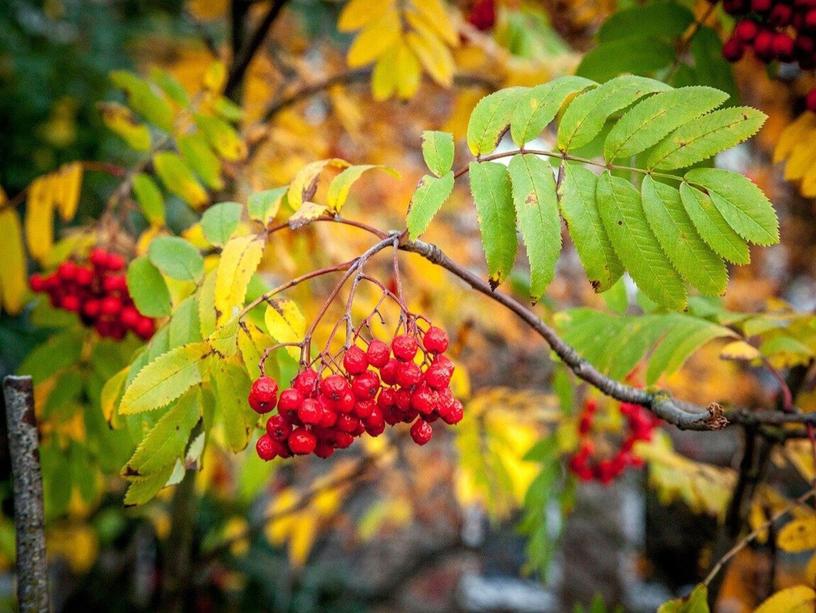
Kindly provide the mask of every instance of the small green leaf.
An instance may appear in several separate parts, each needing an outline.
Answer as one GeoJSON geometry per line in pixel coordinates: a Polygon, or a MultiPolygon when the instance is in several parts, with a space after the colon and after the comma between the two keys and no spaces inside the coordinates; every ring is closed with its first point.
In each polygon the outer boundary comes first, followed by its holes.
{"type": "Polygon", "coordinates": [[[137,201],[143,214],[149,223],[157,225],[164,225],[165,221],[165,208],[162,193],[154,181],[147,175],[143,173],[137,173],[133,178],[133,190],[137,201]]]}
{"type": "Polygon", "coordinates": [[[520,230],[525,244],[531,271],[531,296],[537,300],[543,295],[555,274],[555,268],[561,249],[561,226],[556,195],[556,187],[550,162],[533,155],[518,155],[513,157],[509,165],[509,169],[512,185],[513,200],[520,230]]]}
{"type": "Polygon", "coordinates": [[[708,590],[707,586],[703,584],[698,584],[687,598],[682,598],[674,599],[663,604],[658,608],[657,613],[709,613],[708,598],[708,590]]]}
{"type": "Polygon", "coordinates": [[[661,305],[675,309],[683,309],[686,305],[686,293],[682,280],[672,266],[662,251],[646,220],[638,191],[626,180],[612,176],[607,170],[598,178],[597,197],[603,223],[615,251],[641,291],[661,305]]]}
{"type": "Polygon", "coordinates": [[[154,66],[150,71],[150,77],[162,90],[170,98],[181,107],[188,107],[190,104],[190,100],[186,91],[180,82],[171,74],[167,71],[154,66]]]}
{"type": "Polygon", "coordinates": [[[650,152],[646,166],[650,169],[673,169],[687,167],[709,158],[746,140],[758,132],[767,118],[766,114],[750,107],[735,107],[716,110],[678,128],[661,142],[650,152]]]}
{"type": "Polygon", "coordinates": [[[509,175],[506,166],[493,162],[471,162],[469,166],[471,189],[476,208],[491,285],[495,287],[510,273],[516,256],[517,244],[514,209],[509,175]]]}
{"type": "Polygon", "coordinates": [[[255,220],[259,221],[265,225],[272,221],[279,211],[282,200],[288,188],[286,187],[280,187],[254,193],[248,197],[248,211],[251,218],[255,220]]]}
{"type": "Polygon", "coordinates": [[[169,236],[161,236],[152,241],[148,249],[148,256],[153,264],[166,275],[172,278],[181,280],[194,281],[198,280],[203,273],[203,259],[199,252],[191,243],[179,237],[169,236]]]}
{"type": "Polygon", "coordinates": [[[627,107],[646,95],[671,89],[669,86],[655,80],[632,75],[624,75],[613,79],[594,89],[579,95],[569,104],[560,121],[557,138],[558,150],[567,151],[578,148],[592,141],[601,131],[608,117],[614,113],[627,107]]]}
{"type": "Polygon", "coordinates": [[[422,137],[422,150],[424,161],[431,172],[438,177],[441,177],[451,170],[453,165],[455,149],[453,135],[447,132],[435,131],[424,131],[422,137]]]}
{"type": "Polygon", "coordinates": [[[238,161],[247,156],[247,147],[235,129],[226,121],[214,116],[197,113],[194,116],[195,123],[204,134],[210,145],[221,158],[230,161],[238,161]]]}
{"type": "Polygon", "coordinates": [[[198,310],[198,295],[195,294],[186,298],[175,308],[168,326],[168,348],[171,349],[182,345],[202,340],[198,310]]]}
{"type": "Polygon", "coordinates": [[[671,323],[667,326],[668,332],[660,342],[650,356],[646,376],[647,385],[653,385],[663,373],[668,376],[676,372],[691,355],[706,343],[716,338],[737,336],[731,330],[704,320],[673,313],[671,323]]]}
{"type": "Polygon", "coordinates": [[[680,192],[682,203],[698,233],[708,246],[715,252],[730,262],[737,264],[746,264],[750,262],[750,254],[747,244],[729,225],[717,209],[709,196],[703,192],[684,182],[680,186],[680,192]]]}
{"type": "Polygon", "coordinates": [[[510,87],[490,94],[479,101],[470,116],[467,131],[467,143],[470,150],[474,155],[480,155],[494,151],[502,135],[508,127],[515,106],[520,96],[527,89],[520,87],[510,87]]]}
{"type": "Polygon", "coordinates": [[[652,230],[666,255],[683,278],[706,295],[720,295],[725,291],[728,280],[728,272],[723,260],[709,248],[697,233],[692,222],[683,206],[679,191],[673,187],[655,181],[649,176],[645,176],[641,187],[642,201],[647,220],[652,230]]]}
{"type": "Polygon", "coordinates": [[[183,135],[176,139],[176,145],[184,160],[195,172],[208,187],[215,190],[223,189],[224,183],[221,177],[221,163],[210,147],[204,135],[199,131],[193,134],[183,135]]]}
{"type": "Polygon", "coordinates": [[[680,88],[656,94],[636,104],[621,117],[608,134],[604,146],[604,157],[608,162],[618,158],[628,158],[645,150],[655,144],[676,128],[722,104],[728,98],[727,94],[713,88],[699,86],[680,88]]]}
{"type": "Polygon", "coordinates": [[[170,465],[157,472],[145,477],[138,477],[130,480],[130,484],[126,492],[124,499],[124,505],[129,506],[142,505],[151,500],[167,483],[174,471],[174,465],[170,465]]]}
{"type": "Polygon", "coordinates": [[[201,225],[205,237],[212,245],[223,246],[229,240],[239,223],[243,208],[241,204],[234,202],[224,202],[214,205],[206,210],[201,219],[201,225]]]}
{"type": "Polygon", "coordinates": [[[567,223],[569,233],[590,282],[596,292],[607,291],[623,274],[623,267],[614,250],[602,222],[596,199],[597,176],[584,167],[576,164],[562,164],[561,170],[562,178],[559,189],[559,202],[562,215],[567,223]]]}
{"type": "Polygon", "coordinates": [[[129,293],[135,305],[142,315],[150,317],[161,317],[169,315],[171,311],[171,301],[169,291],[165,281],[160,272],[150,261],[147,256],[140,256],[129,263],[127,274],[127,282],[129,293]]]}
{"type": "Polygon", "coordinates": [[[200,183],[196,179],[193,172],[187,164],[178,154],[168,151],[158,151],[153,156],[153,163],[156,173],[168,191],[178,196],[193,207],[199,207],[207,202],[207,193],[200,183]]]}
{"type": "Polygon", "coordinates": [[[183,456],[191,432],[201,415],[200,394],[197,390],[191,390],[179,399],[156,423],[141,441],[123,471],[124,476],[143,476],[161,471],[168,466],[173,466],[176,460],[183,456]]]}
{"type": "Polygon", "coordinates": [[[521,146],[539,136],[544,129],[554,118],[567,99],[591,87],[597,87],[596,83],[582,77],[569,75],[561,77],[550,82],[529,89],[520,95],[511,116],[511,136],[516,145],[521,146]]]}
{"type": "Polygon", "coordinates": [[[695,168],[686,173],[685,180],[689,183],[704,187],[708,192],[716,208],[734,230],[744,239],[759,245],[771,245],[779,242],[779,223],[773,207],[763,192],[749,179],[738,173],[716,168],[695,168]]]}
{"type": "Polygon", "coordinates": [[[150,122],[165,132],[171,132],[173,125],[174,113],[172,108],[160,90],[156,89],[143,79],[130,72],[122,70],[110,72],[110,77],[114,85],[124,90],[128,96],[128,103],[130,107],[150,122]]]}
{"type": "Polygon", "coordinates": [[[407,218],[407,223],[410,240],[414,240],[426,231],[433,218],[450,195],[454,185],[453,171],[449,171],[439,178],[428,175],[423,176],[419,183],[410,203],[407,218]]]}

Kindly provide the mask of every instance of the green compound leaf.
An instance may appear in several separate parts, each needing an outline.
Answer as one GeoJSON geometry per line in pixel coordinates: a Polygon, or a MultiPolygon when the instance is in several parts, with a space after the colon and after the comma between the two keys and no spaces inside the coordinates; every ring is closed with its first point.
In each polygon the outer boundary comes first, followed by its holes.
{"type": "Polygon", "coordinates": [[[509,165],[509,173],[511,178],[513,200],[519,227],[525,244],[530,266],[531,280],[531,296],[537,300],[543,295],[555,274],[555,268],[561,249],[561,227],[556,194],[556,187],[551,165],[545,160],[532,155],[520,155],[513,157],[509,165]]]}
{"type": "Polygon", "coordinates": [[[623,267],[614,250],[602,222],[596,199],[597,176],[584,167],[576,164],[563,164],[561,168],[562,178],[558,193],[561,213],[565,220],[572,240],[588,278],[596,292],[607,291],[623,274],[623,267]]]}
{"type": "Polygon", "coordinates": [[[728,273],[724,261],[708,247],[698,234],[682,203],[679,191],[671,186],[656,182],[649,176],[645,176],[641,188],[642,202],[648,223],[665,253],[675,268],[686,281],[706,295],[720,295],[725,291],[728,280],[728,273]]]}
{"type": "Polygon", "coordinates": [[[414,240],[426,231],[430,223],[452,192],[454,184],[454,176],[452,170],[438,178],[428,175],[423,176],[419,183],[410,203],[407,218],[407,223],[410,239],[414,240]]]}
{"type": "Polygon", "coordinates": [[[655,144],[676,128],[717,107],[728,98],[727,94],[716,89],[708,87],[685,87],[656,94],[638,103],[625,113],[608,134],[604,146],[604,156],[607,161],[630,157],[643,151],[655,144]]]}
{"type": "Polygon", "coordinates": [[[704,187],[708,192],[716,208],[734,230],[747,241],[764,246],[779,243],[779,223],[772,205],[760,188],[747,178],[740,174],[722,169],[710,168],[697,168],[686,173],[685,180],[689,183],[704,187]]]}
{"type": "Polygon", "coordinates": [[[548,83],[531,88],[522,93],[517,101],[510,120],[512,138],[516,145],[521,146],[539,136],[544,129],[554,118],[565,102],[573,96],[591,87],[598,86],[593,81],[578,76],[564,76],[548,83]]]}
{"type": "Polygon", "coordinates": [[[612,176],[607,170],[599,177],[597,189],[598,204],[605,229],[617,254],[639,288],[648,296],[657,303],[672,309],[683,309],[686,305],[686,291],[681,278],[674,269],[660,247],[646,220],[638,191],[626,180],[612,176]]]}
{"type": "Polygon", "coordinates": [[[577,96],[569,105],[563,115],[559,125],[557,143],[559,150],[564,151],[572,150],[587,144],[600,133],[608,117],[614,113],[627,107],[646,95],[671,89],[668,85],[652,79],[631,75],[624,75],[613,79],[596,88],[577,96]]]}
{"type": "Polygon", "coordinates": [[[734,107],[714,111],[680,127],[663,140],[650,152],[646,166],[650,169],[666,170],[686,167],[707,159],[748,139],[759,130],[767,119],[767,115],[750,107],[734,107]]]}
{"type": "Polygon", "coordinates": [[[505,166],[492,162],[471,162],[469,166],[471,189],[476,208],[491,286],[496,287],[511,272],[517,249],[514,208],[509,174],[505,166]]]}
{"type": "Polygon", "coordinates": [[[750,262],[750,254],[747,244],[729,225],[717,209],[709,196],[703,192],[684,182],[680,186],[680,192],[682,203],[698,233],[708,246],[716,253],[730,262],[737,264],[746,264],[750,262]]]}

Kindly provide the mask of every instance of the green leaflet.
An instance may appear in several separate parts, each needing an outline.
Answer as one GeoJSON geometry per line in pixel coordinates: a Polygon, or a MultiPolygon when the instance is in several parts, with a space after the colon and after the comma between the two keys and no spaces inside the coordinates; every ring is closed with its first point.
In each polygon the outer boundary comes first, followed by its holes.
{"type": "Polygon", "coordinates": [[[627,39],[633,36],[663,38],[671,40],[680,37],[689,25],[694,22],[694,15],[689,9],[674,2],[655,2],[616,11],[605,20],[598,33],[598,41],[605,42],[620,39],[627,39]]]}
{"type": "Polygon", "coordinates": [[[497,145],[502,135],[509,125],[511,116],[519,97],[528,88],[516,87],[511,87],[493,93],[481,99],[472,112],[468,124],[466,140],[472,155],[481,155],[493,151],[497,145]]]}
{"type": "Polygon", "coordinates": [[[249,378],[243,369],[219,358],[211,372],[211,381],[215,398],[216,409],[220,415],[227,444],[233,452],[241,451],[246,447],[251,437],[258,416],[248,405],[246,400],[249,394],[250,386],[249,378]]]}
{"type": "Polygon", "coordinates": [[[189,343],[202,340],[198,308],[198,295],[194,294],[186,298],[175,308],[171,319],[168,325],[168,347],[171,349],[189,343]]]}
{"type": "Polygon", "coordinates": [[[217,157],[210,147],[204,135],[200,132],[181,136],[176,139],[176,145],[184,160],[209,188],[217,190],[223,189],[224,183],[221,177],[221,164],[217,157]]]}
{"type": "Polygon", "coordinates": [[[650,153],[646,165],[647,169],[673,169],[686,167],[709,158],[744,141],[754,135],[764,123],[767,117],[764,113],[750,107],[734,107],[714,111],[678,128],[656,146],[650,153]]]}
{"type": "Polygon", "coordinates": [[[686,281],[706,295],[719,295],[724,292],[728,281],[728,272],[723,260],[709,248],[697,233],[691,220],[683,207],[679,191],[673,187],[655,181],[649,176],[645,176],[641,188],[642,202],[647,221],[661,246],[675,268],[686,281]]]}
{"type": "Polygon", "coordinates": [[[614,113],[630,105],[647,94],[669,90],[669,86],[655,80],[632,75],[624,75],[613,79],[596,88],[582,94],[575,98],[566,109],[560,121],[557,138],[558,150],[565,151],[573,150],[590,142],[602,129],[608,117],[614,113]]]}
{"type": "Polygon", "coordinates": [[[598,86],[593,81],[577,76],[564,76],[548,83],[531,88],[520,94],[511,116],[510,125],[512,140],[520,147],[537,137],[552,120],[568,98],[589,88],[598,86]]]}
{"type": "Polygon", "coordinates": [[[607,170],[599,178],[596,193],[602,221],[615,251],[639,288],[654,301],[664,306],[675,309],[683,309],[686,305],[686,292],[682,280],[672,266],[662,251],[646,220],[638,191],[626,180],[612,176],[607,170]]]}
{"type": "Polygon", "coordinates": [[[471,189],[476,208],[491,285],[495,287],[511,272],[517,249],[515,219],[510,178],[505,166],[491,162],[471,162],[469,166],[471,189]]]}
{"type": "Polygon", "coordinates": [[[365,172],[375,169],[381,169],[396,177],[400,176],[394,169],[378,165],[354,165],[346,168],[331,180],[328,187],[326,199],[326,203],[330,211],[339,212],[345,204],[347,200],[352,186],[365,172]]]}
{"type": "Polygon", "coordinates": [[[574,164],[565,164],[560,168],[563,175],[559,190],[559,202],[561,213],[565,220],[572,240],[588,278],[596,292],[602,292],[608,289],[619,279],[623,272],[623,267],[614,250],[602,222],[595,197],[597,177],[585,167],[574,164]]]}
{"type": "Polygon", "coordinates": [[[164,225],[165,221],[165,209],[163,196],[159,188],[150,176],[142,173],[137,173],[133,179],[133,191],[142,212],[148,222],[152,224],[160,225],[164,225]]]}
{"type": "Polygon", "coordinates": [[[675,58],[675,47],[671,42],[650,37],[631,36],[630,37],[602,43],[585,54],[575,73],[599,82],[603,82],[625,73],[634,72],[641,74],[651,74],[670,65],[675,58]]]}
{"type": "Polygon", "coordinates": [[[428,175],[422,177],[412,197],[407,216],[407,224],[410,239],[414,240],[426,231],[433,218],[450,195],[454,185],[454,176],[451,170],[439,178],[428,175]]]}
{"type": "Polygon", "coordinates": [[[157,267],[152,264],[147,256],[140,256],[130,262],[127,272],[127,283],[130,295],[141,314],[151,317],[161,317],[171,314],[171,301],[169,291],[165,281],[157,267]]]}
{"type": "Polygon", "coordinates": [[[746,243],[729,225],[717,209],[709,196],[685,182],[680,184],[680,192],[682,203],[698,233],[708,246],[716,253],[730,262],[737,264],[746,264],[750,262],[750,253],[746,243]]]}
{"type": "Polygon", "coordinates": [[[191,390],[183,396],[162,416],[141,441],[123,471],[125,476],[143,476],[160,471],[169,465],[174,465],[176,460],[183,456],[190,434],[201,414],[200,393],[196,390],[191,390]]]}
{"type": "Polygon", "coordinates": [[[110,77],[112,82],[127,93],[129,106],[155,126],[166,132],[170,132],[173,126],[174,114],[172,107],[162,93],[145,80],[128,71],[119,70],[110,72],[110,77]]]}
{"type": "Polygon", "coordinates": [[[128,386],[122,399],[119,412],[123,415],[134,414],[159,408],[168,404],[180,396],[191,387],[201,382],[200,362],[212,351],[206,342],[197,342],[172,349],[156,358],[143,367],[128,386]]]}
{"type": "Polygon", "coordinates": [[[710,611],[708,604],[708,587],[704,584],[698,584],[688,597],[673,599],[664,603],[658,608],[657,613],[709,613],[710,611]]]}
{"type": "Polygon", "coordinates": [[[152,264],[169,277],[180,280],[195,281],[199,279],[203,273],[203,259],[198,250],[190,243],[183,238],[172,236],[159,236],[151,242],[148,251],[148,256],[152,264]]]}
{"type": "Polygon", "coordinates": [[[422,135],[422,150],[424,161],[431,172],[438,177],[441,177],[451,170],[453,165],[455,149],[453,135],[447,132],[435,131],[424,131],[422,135]]]}
{"type": "Polygon", "coordinates": [[[710,168],[696,168],[686,173],[685,180],[690,183],[704,187],[708,192],[716,208],[734,230],[745,240],[764,246],[779,243],[779,224],[773,207],[762,191],[752,181],[740,174],[722,169],[710,168]]]}
{"type": "Polygon", "coordinates": [[[513,157],[509,165],[509,173],[511,178],[513,200],[519,227],[526,247],[531,273],[531,296],[537,300],[542,296],[555,274],[555,268],[561,249],[561,228],[556,195],[556,187],[551,165],[545,160],[533,155],[519,155],[513,157]]]}
{"type": "Polygon", "coordinates": [[[130,484],[126,492],[124,499],[125,506],[132,506],[144,504],[152,499],[167,483],[174,471],[175,465],[169,465],[157,472],[145,477],[130,479],[130,484]]]}
{"type": "Polygon", "coordinates": [[[227,242],[239,224],[243,208],[241,204],[234,202],[223,202],[214,205],[206,210],[202,216],[201,221],[202,230],[206,239],[213,245],[222,246],[227,242]]]}
{"type": "Polygon", "coordinates": [[[715,108],[725,101],[729,95],[716,89],[708,87],[686,87],[658,93],[638,103],[625,113],[608,134],[604,146],[604,156],[607,161],[630,157],[643,151],[655,144],[674,129],[715,108]]]}
{"type": "Polygon", "coordinates": [[[250,217],[251,218],[264,224],[268,224],[277,215],[284,196],[288,188],[284,186],[254,193],[249,196],[247,206],[250,217]]]}

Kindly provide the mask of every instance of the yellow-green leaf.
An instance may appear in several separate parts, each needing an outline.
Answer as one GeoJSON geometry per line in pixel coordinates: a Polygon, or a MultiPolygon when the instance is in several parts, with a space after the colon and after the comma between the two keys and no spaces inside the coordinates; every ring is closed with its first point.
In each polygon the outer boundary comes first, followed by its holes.
{"type": "MultiPolygon", "coordinates": [[[[265,323],[269,333],[278,343],[300,343],[305,335],[306,323],[304,315],[293,301],[286,299],[277,299],[267,306],[265,314],[265,323]]],[[[292,358],[300,358],[300,350],[296,347],[286,347],[292,358]]]]}
{"type": "Polygon", "coordinates": [[[234,310],[243,306],[248,285],[259,264],[263,253],[264,243],[261,237],[249,235],[232,238],[223,249],[217,271],[214,304],[219,322],[231,319],[234,315],[234,310]]]}

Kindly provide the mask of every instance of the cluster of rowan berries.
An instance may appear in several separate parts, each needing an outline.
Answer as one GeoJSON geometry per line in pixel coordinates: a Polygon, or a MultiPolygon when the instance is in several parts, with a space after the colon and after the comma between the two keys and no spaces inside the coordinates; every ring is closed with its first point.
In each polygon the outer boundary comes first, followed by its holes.
{"type": "Polygon", "coordinates": [[[578,450],[569,460],[569,469],[582,481],[598,481],[606,485],[621,475],[628,467],[639,468],[643,463],[642,459],[633,454],[633,448],[636,442],[651,440],[653,430],[661,424],[660,420],[645,409],[636,404],[621,403],[619,409],[627,423],[627,434],[613,456],[595,459],[595,444],[591,437],[592,428],[598,405],[593,398],[586,401],[578,425],[578,431],[580,439],[578,450]]]}
{"type": "Polygon", "coordinates": [[[264,375],[254,381],[248,398],[250,406],[258,413],[268,413],[277,406],[277,413],[267,419],[265,434],[258,439],[255,450],[263,460],[313,453],[322,459],[331,456],[335,449],[347,448],[354,439],[365,432],[375,437],[383,433],[387,424],[412,423],[410,434],[415,444],[424,445],[431,439],[433,432],[432,423],[439,419],[450,425],[458,423],[463,417],[463,404],[453,396],[450,385],[455,365],[444,354],[448,346],[448,337],[444,330],[431,326],[420,336],[420,332],[396,335],[390,345],[376,339],[369,341],[365,350],[355,344],[344,350],[341,372],[322,376],[311,367],[301,370],[294,379],[291,386],[278,396],[278,386],[274,379],[264,375]],[[423,355],[421,364],[415,359],[419,351],[423,355]]]}
{"type": "MultiPolygon", "coordinates": [[[[731,37],[724,43],[722,51],[725,58],[732,63],[742,58],[746,50],[751,49],[759,60],[767,64],[775,60],[783,62],[797,62],[802,70],[810,70],[816,68],[816,0],[723,0],[723,7],[726,12],[738,18],[731,37]]],[[[816,89],[812,89],[807,95],[805,102],[808,110],[816,112],[816,89]]]]}
{"type": "Polygon", "coordinates": [[[70,260],[63,261],[51,275],[32,274],[29,280],[31,289],[35,292],[47,293],[54,307],[77,313],[84,325],[94,328],[100,336],[121,340],[129,330],[144,340],[151,338],[155,331],[155,321],[140,314],[132,302],[128,289],[124,272],[126,262],[122,256],[97,247],[91,253],[87,263],[83,264],[70,260]]]}

